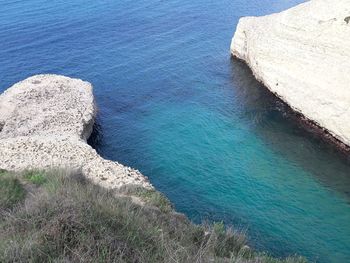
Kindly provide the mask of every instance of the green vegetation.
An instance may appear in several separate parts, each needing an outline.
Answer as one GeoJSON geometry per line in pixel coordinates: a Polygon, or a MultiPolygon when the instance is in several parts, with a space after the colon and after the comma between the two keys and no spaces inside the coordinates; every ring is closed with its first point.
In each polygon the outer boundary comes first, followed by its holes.
{"type": "Polygon", "coordinates": [[[38,186],[39,186],[45,183],[46,182],[46,178],[44,173],[39,171],[29,171],[24,174],[24,178],[28,180],[30,182],[38,186]]]}
{"type": "Polygon", "coordinates": [[[244,235],[226,228],[223,223],[218,223],[211,226],[205,225],[194,225],[185,216],[174,211],[169,201],[157,191],[144,189],[137,187],[125,187],[118,192],[106,190],[92,184],[79,174],[66,174],[62,172],[54,172],[47,174],[36,172],[30,172],[23,175],[16,175],[4,172],[0,176],[1,193],[0,216],[0,262],[186,262],[258,262],[284,263],[306,262],[301,258],[275,259],[263,254],[252,251],[246,244],[244,235]],[[24,189],[29,193],[25,196],[24,189]],[[25,198],[26,202],[19,202],[25,198]]]}
{"type": "Polygon", "coordinates": [[[5,172],[6,171],[0,171],[0,207],[3,208],[8,209],[12,209],[14,206],[25,198],[25,191],[22,185],[16,176],[5,172]]]}

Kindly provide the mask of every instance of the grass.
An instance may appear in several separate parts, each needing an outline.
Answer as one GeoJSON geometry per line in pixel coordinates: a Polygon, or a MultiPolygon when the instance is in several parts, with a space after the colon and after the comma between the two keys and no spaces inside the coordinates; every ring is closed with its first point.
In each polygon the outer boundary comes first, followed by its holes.
{"type": "Polygon", "coordinates": [[[213,225],[194,225],[183,215],[175,212],[167,198],[158,192],[133,186],[125,187],[118,192],[108,191],[92,184],[79,174],[69,174],[57,171],[47,174],[36,172],[30,172],[23,175],[16,175],[2,172],[0,178],[0,186],[9,179],[12,185],[6,193],[0,190],[0,198],[6,200],[8,196],[12,197],[11,202],[1,202],[0,213],[0,262],[161,262],[223,262],[286,263],[307,262],[301,258],[276,259],[264,254],[255,252],[247,246],[244,235],[230,229],[226,229],[223,223],[217,223],[213,225]],[[25,188],[30,194],[25,195],[25,188]]]}
{"type": "Polygon", "coordinates": [[[170,201],[161,193],[153,189],[148,189],[136,186],[128,186],[121,189],[121,192],[126,195],[138,197],[144,202],[151,206],[153,206],[159,208],[162,212],[167,213],[173,211],[173,207],[170,201]]]}
{"type": "Polygon", "coordinates": [[[15,205],[21,201],[23,201],[25,197],[25,191],[23,187],[18,178],[14,175],[9,174],[4,171],[0,171],[0,207],[6,209],[12,209],[15,205]]]}
{"type": "Polygon", "coordinates": [[[30,182],[38,186],[39,186],[45,183],[47,179],[44,173],[40,171],[29,171],[24,174],[24,178],[30,182]]]}

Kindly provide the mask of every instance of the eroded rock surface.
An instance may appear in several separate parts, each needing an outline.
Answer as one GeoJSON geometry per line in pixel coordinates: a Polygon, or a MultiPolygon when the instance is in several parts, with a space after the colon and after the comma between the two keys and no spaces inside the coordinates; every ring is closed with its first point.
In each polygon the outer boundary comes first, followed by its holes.
{"type": "Polygon", "coordinates": [[[350,12],[350,0],[312,0],[280,13],[261,17],[247,17],[241,18],[231,44],[231,54],[245,61],[251,68],[256,78],[264,84],[270,90],[292,107],[296,111],[326,130],[342,143],[350,146],[350,12]]]}
{"type": "Polygon", "coordinates": [[[91,84],[78,79],[55,75],[37,75],[17,83],[0,95],[0,168],[13,171],[18,171],[30,169],[50,169],[54,168],[67,169],[79,169],[94,182],[108,188],[117,188],[126,184],[135,184],[147,187],[152,187],[147,179],[138,171],[112,161],[106,160],[99,156],[95,150],[85,142],[91,134],[96,112],[91,84]]]}

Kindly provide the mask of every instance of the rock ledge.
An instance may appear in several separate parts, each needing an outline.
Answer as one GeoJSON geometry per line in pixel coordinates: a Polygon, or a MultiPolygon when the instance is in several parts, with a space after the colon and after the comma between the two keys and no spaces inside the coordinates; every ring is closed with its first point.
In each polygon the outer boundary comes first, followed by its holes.
{"type": "Polygon", "coordinates": [[[138,171],[112,161],[106,160],[99,156],[95,150],[86,143],[91,134],[96,112],[91,84],[78,79],[55,75],[37,75],[15,84],[0,95],[0,168],[12,171],[19,171],[31,169],[50,169],[54,168],[65,169],[78,169],[94,182],[108,188],[117,188],[126,184],[134,184],[146,187],[152,187],[145,176],[138,171]]]}
{"type": "Polygon", "coordinates": [[[256,78],[260,81],[273,93],[283,100],[295,111],[300,114],[314,126],[321,127],[326,135],[330,133],[338,144],[348,148],[350,142],[350,0],[312,0],[283,12],[262,17],[247,17],[241,18],[232,41],[231,50],[232,55],[245,61],[252,70],[256,78]]]}

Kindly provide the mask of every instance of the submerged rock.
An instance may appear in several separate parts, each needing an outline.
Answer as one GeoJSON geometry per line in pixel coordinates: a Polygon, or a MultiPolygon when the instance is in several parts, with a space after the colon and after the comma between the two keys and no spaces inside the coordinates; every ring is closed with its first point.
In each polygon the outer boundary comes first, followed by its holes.
{"type": "Polygon", "coordinates": [[[31,169],[50,169],[54,168],[67,169],[78,169],[94,182],[108,188],[115,188],[127,184],[135,184],[147,187],[152,187],[145,176],[136,170],[124,166],[116,162],[106,160],[99,156],[95,150],[85,142],[91,134],[96,112],[91,84],[78,79],[55,75],[37,75],[17,83],[0,95],[0,169],[16,171],[31,169]]]}
{"type": "Polygon", "coordinates": [[[299,113],[331,135],[342,145],[350,146],[350,12],[350,0],[312,0],[280,13],[261,17],[247,17],[241,18],[232,41],[231,50],[232,55],[245,61],[252,70],[256,78],[263,83],[266,87],[299,113]]]}

